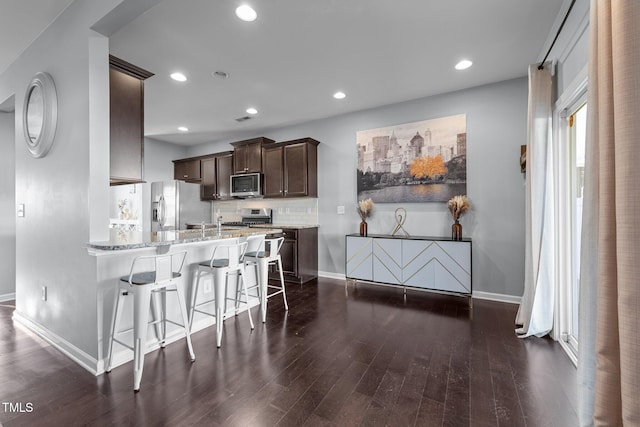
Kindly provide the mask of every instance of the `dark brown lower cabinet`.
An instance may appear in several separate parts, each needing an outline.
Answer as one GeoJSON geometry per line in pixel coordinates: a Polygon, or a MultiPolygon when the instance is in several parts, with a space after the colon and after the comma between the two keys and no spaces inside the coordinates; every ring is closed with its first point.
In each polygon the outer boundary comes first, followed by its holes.
{"type": "MultiPolygon", "coordinates": [[[[318,231],[317,227],[295,229],[283,228],[283,233],[284,241],[280,251],[283,268],[283,275],[286,282],[290,282],[302,284],[318,277],[318,231]]],[[[278,272],[274,269],[270,271],[270,279],[279,279],[278,272]]]]}

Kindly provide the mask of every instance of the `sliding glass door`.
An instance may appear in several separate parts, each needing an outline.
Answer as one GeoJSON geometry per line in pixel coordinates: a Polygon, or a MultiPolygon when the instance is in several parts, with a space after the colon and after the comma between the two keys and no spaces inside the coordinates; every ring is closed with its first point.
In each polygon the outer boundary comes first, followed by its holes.
{"type": "Polygon", "coordinates": [[[579,304],[580,258],[584,185],[585,156],[586,134],[587,104],[582,102],[568,117],[569,155],[569,176],[570,216],[569,220],[570,232],[570,252],[571,266],[569,274],[571,278],[568,291],[570,298],[566,301],[569,320],[565,337],[571,349],[577,353],[578,336],[579,326],[578,322],[579,304]]]}
{"type": "Polygon", "coordinates": [[[556,242],[556,263],[555,275],[557,291],[553,337],[561,342],[562,346],[574,363],[577,363],[579,334],[580,262],[584,184],[587,117],[587,75],[586,68],[557,101],[554,114],[554,195],[556,210],[555,215],[556,231],[558,238],[556,242]]]}

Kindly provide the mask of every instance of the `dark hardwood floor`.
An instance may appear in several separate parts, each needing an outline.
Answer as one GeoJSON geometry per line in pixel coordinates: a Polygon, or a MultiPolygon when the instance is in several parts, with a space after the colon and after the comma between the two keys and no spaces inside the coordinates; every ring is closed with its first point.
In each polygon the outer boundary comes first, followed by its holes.
{"type": "MultiPolygon", "coordinates": [[[[555,341],[540,338],[518,339],[514,333],[515,305],[477,300],[470,309],[467,298],[409,291],[405,302],[401,290],[364,284],[350,285],[348,298],[340,281],[323,279],[303,285],[287,285],[290,310],[286,313],[278,296],[270,300],[266,325],[259,322],[251,333],[246,313],[226,321],[222,349],[216,349],[213,327],[192,335],[197,361],[190,364],[183,339],[147,355],[140,394],[132,392],[132,362],[114,369],[111,373],[94,377],[43,340],[13,323],[11,302],[0,305],[0,426],[43,426],[108,425],[171,426],[191,425],[214,426],[338,426],[363,425],[418,426],[577,426],[575,368],[555,341]],[[23,412],[15,412],[16,404],[22,405],[23,412]]],[[[253,309],[254,320],[258,318],[258,309],[253,309]]]]}

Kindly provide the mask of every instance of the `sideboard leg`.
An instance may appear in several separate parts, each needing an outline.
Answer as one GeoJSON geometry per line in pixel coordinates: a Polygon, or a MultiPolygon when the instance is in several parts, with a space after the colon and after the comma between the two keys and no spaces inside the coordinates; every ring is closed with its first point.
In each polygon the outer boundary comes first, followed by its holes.
{"type": "Polygon", "coordinates": [[[357,280],[355,279],[349,279],[349,278],[345,280],[345,297],[348,297],[348,287],[349,283],[352,283],[355,289],[357,282],[357,280]]]}

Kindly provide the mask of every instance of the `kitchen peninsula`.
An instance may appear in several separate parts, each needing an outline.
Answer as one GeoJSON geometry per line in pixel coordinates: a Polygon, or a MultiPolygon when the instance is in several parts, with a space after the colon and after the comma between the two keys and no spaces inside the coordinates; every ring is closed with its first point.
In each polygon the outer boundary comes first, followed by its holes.
{"type": "Polygon", "coordinates": [[[123,231],[116,228],[110,229],[110,237],[109,241],[91,242],[87,244],[90,255],[99,255],[96,251],[116,251],[146,248],[151,248],[166,247],[172,245],[181,245],[191,243],[217,241],[224,239],[232,239],[241,238],[253,235],[270,234],[282,233],[281,229],[273,227],[263,228],[258,229],[254,228],[228,227],[224,227],[220,230],[215,228],[180,230],[161,231],[155,232],[129,231],[123,231]]]}
{"type": "MultiPolygon", "coordinates": [[[[192,286],[195,281],[198,264],[209,260],[215,247],[220,245],[237,243],[240,239],[255,235],[281,234],[282,230],[276,227],[255,229],[254,228],[222,227],[219,231],[217,228],[150,232],[111,230],[109,241],[91,242],[87,244],[88,254],[95,257],[97,281],[96,297],[97,305],[98,355],[97,361],[77,361],[96,374],[104,372],[111,325],[119,278],[128,275],[135,257],[177,251],[187,251],[186,258],[181,277],[189,302],[192,298],[192,286]]],[[[216,305],[225,306],[224,297],[214,298],[214,295],[225,295],[224,284],[214,284],[211,276],[203,276],[198,297],[199,301],[207,300],[216,305]]],[[[245,279],[248,284],[257,282],[265,287],[267,275],[267,264],[259,260],[259,272],[248,267],[245,279]]],[[[132,352],[121,346],[115,346],[112,365],[116,367],[133,359],[132,352]]],[[[167,297],[167,318],[172,319],[179,319],[180,312],[176,296],[169,293],[167,297]]],[[[198,315],[193,320],[192,333],[214,324],[214,319],[208,316],[198,315]]],[[[182,329],[167,323],[167,344],[185,337],[182,329]]],[[[133,325],[132,307],[129,305],[125,307],[120,326],[133,325]]],[[[226,291],[227,295],[235,295],[236,281],[230,280],[226,291]]],[[[147,352],[159,348],[152,336],[148,341],[147,352]]],[[[253,307],[261,302],[256,295],[250,297],[249,306],[253,307]]],[[[263,298],[262,311],[263,321],[266,311],[266,302],[263,298]]],[[[213,330],[211,340],[216,338],[213,330]]]]}

